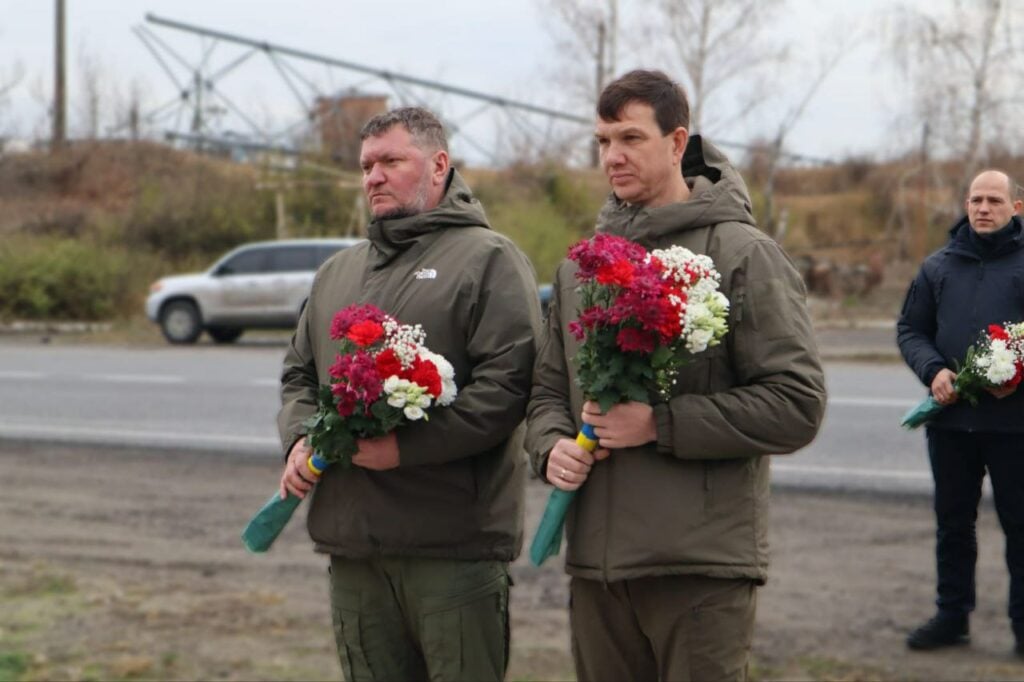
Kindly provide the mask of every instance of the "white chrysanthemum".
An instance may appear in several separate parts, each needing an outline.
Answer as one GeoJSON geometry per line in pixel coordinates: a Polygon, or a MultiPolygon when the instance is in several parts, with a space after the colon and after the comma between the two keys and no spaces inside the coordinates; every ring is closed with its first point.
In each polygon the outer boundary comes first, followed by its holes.
{"type": "Polygon", "coordinates": [[[442,390],[441,395],[436,398],[439,405],[444,406],[450,405],[455,399],[457,392],[457,387],[454,380],[455,372],[453,366],[442,356],[425,349],[421,349],[421,356],[435,365],[442,380],[442,390]]]}
{"type": "Polygon", "coordinates": [[[1016,355],[1006,347],[1005,343],[1000,340],[996,340],[992,342],[990,353],[985,358],[987,362],[985,374],[987,380],[997,386],[1004,384],[1013,378],[1016,374],[1016,355]]]}

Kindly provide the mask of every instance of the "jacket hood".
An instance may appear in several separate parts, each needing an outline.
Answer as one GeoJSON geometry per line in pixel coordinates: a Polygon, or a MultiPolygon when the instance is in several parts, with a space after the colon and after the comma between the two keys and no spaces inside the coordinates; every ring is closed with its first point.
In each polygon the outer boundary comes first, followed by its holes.
{"type": "Polygon", "coordinates": [[[693,135],[689,141],[681,163],[681,171],[691,189],[691,196],[687,201],[654,208],[627,205],[612,192],[599,215],[597,231],[626,236],[641,243],[653,243],[672,233],[704,227],[725,222],[737,222],[754,225],[749,193],[743,179],[721,151],[698,135],[693,135]]]}
{"type": "Polygon", "coordinates": [[[459,173],[453,168],[449,172],[445,194],[435,208],[416,215],[395,219],[373,220],[367,228],[368,236],[373,246],[376,257],[373,267],[380,267],[411,246],[424,236],[443,228],[481,227],[490,228],[483,208],[459,173]]]}

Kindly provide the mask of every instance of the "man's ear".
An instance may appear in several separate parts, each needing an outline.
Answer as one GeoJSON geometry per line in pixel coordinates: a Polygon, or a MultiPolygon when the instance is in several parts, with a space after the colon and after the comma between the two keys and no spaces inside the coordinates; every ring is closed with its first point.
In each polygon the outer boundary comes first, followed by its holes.
{"type": "Polygon", "coordinates": [[[689,133],[687,129],[683,127],[678,127],[672,132],[673,154],[676,166],[680,163],[686,148],[689,137],[689,133]]]}
{"type": "Polygon", "coordinates": [[[1024,201],[1020,200],[1015,200],[1012,205],[1014,209],[1014,215],[1021,215],[1022,208],[1024,210],[1024,201]]]}
{"type": "Polygon", "coordinates": [[[450,159],[448,153],[443,150],[438,150],[431,158],[431,171],[432,181],[434,185],[441,185],[446,182],[450,166],[450,159]]]}

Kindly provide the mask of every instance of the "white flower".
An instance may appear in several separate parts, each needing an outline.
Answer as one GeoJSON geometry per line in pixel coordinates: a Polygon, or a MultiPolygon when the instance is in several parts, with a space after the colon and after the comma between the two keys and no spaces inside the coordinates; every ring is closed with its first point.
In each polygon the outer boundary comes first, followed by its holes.
{"type": "Polygon", "coordinates": [[[437,396],[437,403],[442,406],[450,405],[455,399],[457,392],[457,387],[454,380],[455,372],[453,366],[442,356],[425,349],[421,349],[421,357],[433,363],[437,369],[442,381],[442,391],[440,396],[437,396]]]}
{"type": "Polygon", "coordinates": [[[400,380],[398,376],[393,375],[384,380],[383,389],[386,394],[391,395],[399,388],[400,380]]]}
{"type": "Polygon", "coordinates": [[[986,368],[985,375],[986,379],[994,385],[999,386],[1012,379],[1016,374],[1016,357],[1013,352],[1009,350],[1004,342],[1000,340],[994,340],[991,345],[991,352],[985,357],[986,365],[978,365],[986,368]]]}
{"type": "Polygon", "coordinates": [[[407,400],[405,393],[396,393],[389,396],[387,400],[387,404],[393,407],[400,408],[405,407],[407,400]]]}
{"type": "Polygon", "coordinates": [[[406,418],[410,420],[418,420],[425,417],[425,413],[423,409],[417,406],[414,405],[410,406],[406,406],[403,411],[406,418]]]}
{"type": "Polygon", "coordinates": [[[695,329],[687,338],[686,347],[689,352],[693,353],[697,353],[701,352],[707,348],[714,335],[713,331],[709,329],[695,329]]]}

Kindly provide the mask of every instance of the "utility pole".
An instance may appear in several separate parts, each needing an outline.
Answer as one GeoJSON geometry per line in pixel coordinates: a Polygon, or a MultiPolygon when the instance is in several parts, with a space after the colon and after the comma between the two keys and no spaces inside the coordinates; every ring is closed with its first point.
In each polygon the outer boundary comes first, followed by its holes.
{"type": "MultiPolygon", "coordinates": [[[[605,69],[604,64],[605,56],[606,34],[606,25],[603,19],[598,22],[598,40],[596,66],[595,91],[595,109],[598,100],[604,87],[604,79],[605,69]]],[[[597,141],[593,140],[591,143],[591,167],[598,168],[600,164],[600,152],[597,141]]]]}
{"type": "Polygon", "coordinates": [[[55,0],[55,70],[53,116],[53,126],[51,144],[51,150],[55,152],[62,148],[66,141],[66,89],[65,66],[65,0],[55,0]]]}
{"type": "Polygon", "coordinates": [[[202,91],[203,85],[202,75],[198,69],[194,72],[193,83],[193,90],[195,101],[191,126],[191,133],[197,137],[195,148],[198,152],[203,150],[203,145],[201,138],[204,131],[202,91]]]}

